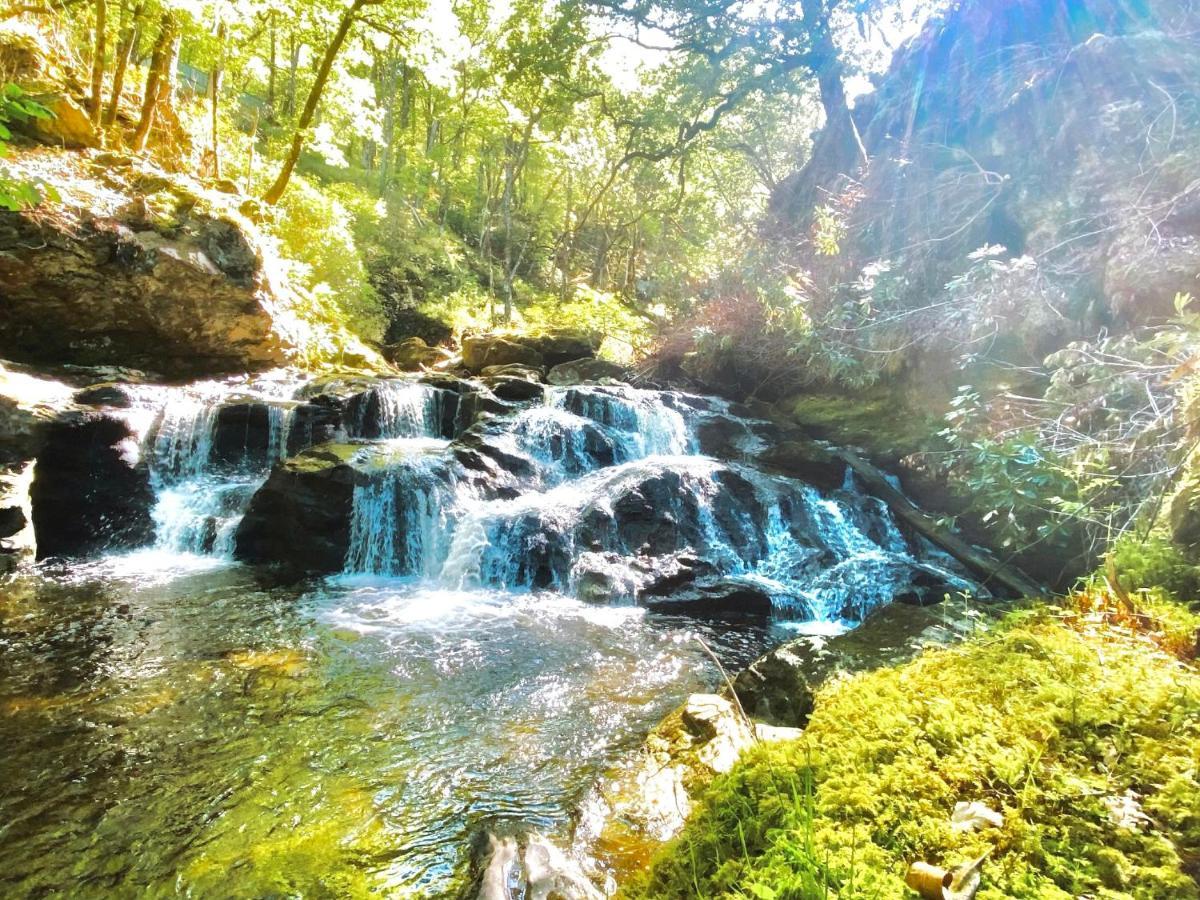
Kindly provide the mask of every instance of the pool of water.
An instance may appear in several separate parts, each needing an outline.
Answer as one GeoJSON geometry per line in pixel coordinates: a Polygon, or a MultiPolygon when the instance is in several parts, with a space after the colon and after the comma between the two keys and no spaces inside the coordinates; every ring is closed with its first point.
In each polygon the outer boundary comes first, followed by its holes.
{"type": "Polygon", "coordinates": [[[68,567],[46,567],[0,588],[0,896],[128,896],[265,897],[447,896],[461,873],[471,832],[504,821],[536,828],[567,844],[577,806],[598,773],[637,747],[645,734],[690,692],[715,686],[720,676],[695,637],[701,635],[732,669],[743,665],[785,635],[768,626],[733,628],[649,615],[632,607],[595,607],[556,594],[434,590],[396,580],[334,579],[284,587],[241,565],[182,555],[147,552],[68,567]]]}

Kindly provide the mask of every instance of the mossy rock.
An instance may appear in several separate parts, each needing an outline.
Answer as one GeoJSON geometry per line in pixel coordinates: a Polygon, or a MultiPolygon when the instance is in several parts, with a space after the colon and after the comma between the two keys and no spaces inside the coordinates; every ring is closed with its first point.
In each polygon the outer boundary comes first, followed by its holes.
{"type": "Polygon", "coordinates": [[[896,460],[925,448],[942,425],[934,413],[912,409],[904,399],[885,389],[861,394],[810,392],[786,398],[775,405],[776,415],[803,428],[814,436],[828,440],[836,444],[860,447],[876,459],[896,460]]]}

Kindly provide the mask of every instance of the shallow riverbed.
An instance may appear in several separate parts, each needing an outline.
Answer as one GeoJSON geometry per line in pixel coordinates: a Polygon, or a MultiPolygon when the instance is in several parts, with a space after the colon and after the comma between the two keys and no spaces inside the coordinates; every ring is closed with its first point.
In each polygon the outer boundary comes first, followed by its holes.
{"type": "Polygon", "coordinates": [[[498,820],[516,821],[567,842],[575,808],[598,773],[625,752],[690,692],[714,685],[719,675],[694,636],[700,633],[734,669],[783,636],[767,626],[714,628],[629,607],[595,607],[554,594],[435,591],[394,580],[333,579],[280,588],[247,568],[211,559],[147,552],[43,571],[6,584],[0,603],[0,832],[0,892],[7,896],[378,896],[444,896],[460,873],[471,831],[498,820]]]}

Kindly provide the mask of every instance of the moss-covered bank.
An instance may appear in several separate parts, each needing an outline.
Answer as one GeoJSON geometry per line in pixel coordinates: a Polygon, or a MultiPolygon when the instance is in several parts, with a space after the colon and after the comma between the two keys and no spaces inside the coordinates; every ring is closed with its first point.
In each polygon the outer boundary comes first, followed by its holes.
{"type": "Polygon", "coordinates": [[[951,865],[990,852],[979,897],[1200,898],[1200,671],[1168,650],[1188,647],[1181,634],[1195,635],[1196,618],[1179,610],[1164,627],[1141,618],[1140,626],[1082,599],[1067,610],[1024,611],[959,647],[929,651],[907,665],[863,674],[828,685],[818,693],[815,711],[802,740],[759,746],[710,788],[681,838],[659,855],[648,874],[625,890],[628,897],[726,897],[730,898],[907,897],[903,877],[912,860],[951,865]],[[978,801],[1003,815],[1003,826],[958,830],[950,822],[956,803],[978,801]]]}

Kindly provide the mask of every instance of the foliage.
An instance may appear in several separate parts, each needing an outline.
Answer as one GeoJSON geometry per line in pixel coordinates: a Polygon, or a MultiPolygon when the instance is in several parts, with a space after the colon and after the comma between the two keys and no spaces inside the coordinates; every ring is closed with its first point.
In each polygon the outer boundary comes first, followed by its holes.
{"type": "MultiPolygon", "coordinates": [[[[51,112],[15,84],[1,83],[0,88],[0,160],[7,154],[7,143],[12,136],[9,126],[13,123],[22,123],[34,119],[46,119],[51,117],[51,112]]],[[[37,205],[43,198],[43,188],[29,181],[19,181],[12,178],[0,166],[0,209],[12,211],[37,205]]]]}
{"type": "Polygon", "coordinates": [[[1138,632],[1082,608],[1061,620],[1045,609],[1017,615],[995,631],[955,649],[931,650],[905,666],[865,674],[822,688],[811,722],[799,741],[760,745],[712,786],[681,838],[656,860],[650,873],[627,892],[632,897],[684,896],[741,898],[908,897],[902,878],[912,860],[952,865],[988,852],[980,898],[1198,897],[1200,889],[1188,872],[1200,850],[1200,676],[1138,632]],[[1004,827],[973,832],[954,830],[949,817],[957,801],[980,801],[1003,814],[1004,827]]]}

